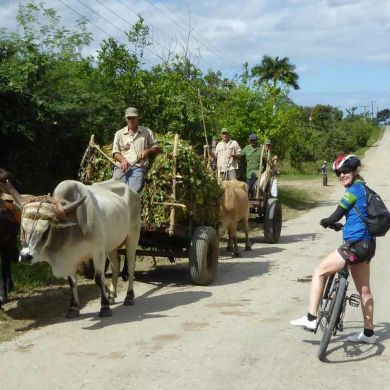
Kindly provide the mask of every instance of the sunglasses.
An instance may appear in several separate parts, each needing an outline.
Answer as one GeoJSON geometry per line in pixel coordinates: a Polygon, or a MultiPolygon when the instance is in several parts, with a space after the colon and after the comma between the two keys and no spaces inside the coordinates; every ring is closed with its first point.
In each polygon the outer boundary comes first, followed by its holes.
{"type": "Polygon", "coordinates": [[[343,169],[341,169],[336,171],[336,175],[338,178],[341,174],[345,174],[353,172],[352,171],[351,169],[347,168],[343,169]]]}

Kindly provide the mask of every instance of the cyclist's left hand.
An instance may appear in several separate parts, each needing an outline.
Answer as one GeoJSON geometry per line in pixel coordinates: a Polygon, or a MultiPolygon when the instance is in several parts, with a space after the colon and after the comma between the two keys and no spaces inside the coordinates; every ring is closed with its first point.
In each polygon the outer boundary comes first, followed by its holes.
{"type": "Polygon", "coordinates": [[[323,226],[325,228],[327,228],[333,224],[329,221],[329,218],[323,218],[322,220],[321,218],[320,225],[323,226]]]}

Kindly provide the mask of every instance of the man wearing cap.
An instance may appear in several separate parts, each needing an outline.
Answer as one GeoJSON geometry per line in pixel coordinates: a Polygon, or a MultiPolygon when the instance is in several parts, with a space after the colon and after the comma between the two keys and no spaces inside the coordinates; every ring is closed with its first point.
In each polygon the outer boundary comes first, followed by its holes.
{"type": "Polygon", "coordinates": [[[327,186],[327,180],[328,182],[327,173],[327,166],[326,168],[327,161],[324,160],[322,165],[321,167],[321,171],[323,179],[323,186],[327,186]]]}
{"type": "Polygon", "coordinates": [[[138,110],[132,107],[128,107],[125,112],[126,126],[116,132],[114,139],[112,152],[115,160],[119,162],[121,168],[115,167],[113,177],[129,185],[132,190],[136,192],[140,192],[143,186],[144,180],[144,173],[149,161],[148,157],[154,154],[160,153],[161,150],[157,141],[151,130],[145,127],[139,125],[138,110]]]}
{"type": "MultiPolygon", "coordinates": [[[[249,137],[250,144],[244,147],[241,153],[242,156],[245,157],[247,166],[246,173],[247,182],[249,190],[249,196],[254,198],[254,186],[258,178],[258,172],[260,168],[261,151],[263,146],[258,144],[258,138],[256,134],[251,134],[249,137]]],[[[264,148],[262,166],[262,171],[260,174],[266,169],[267,160],[267,156],[271,148],[271,144],[270,140],[266,140],[264,144],[264,148]]]]}
{"type": "Polygon", "coordinates": [[[238,168],[238,161],[241,157],[241,149],[237,141],[230,139],[229,133],[227,129],[223,128],[221,131],[221,140],[216,146],[214,153],[211,149],[209,152],[212,157],[217,160],[217,168],[218,176],[222,178],[222,180],[232,180],[236,179],[236,171],[238,168]]]}

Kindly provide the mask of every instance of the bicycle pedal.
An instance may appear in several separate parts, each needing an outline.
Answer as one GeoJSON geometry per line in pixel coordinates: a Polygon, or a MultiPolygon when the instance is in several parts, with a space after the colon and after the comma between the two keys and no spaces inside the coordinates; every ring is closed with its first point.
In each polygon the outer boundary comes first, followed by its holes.
{"type": "Polygon", "coordinates": [[[356,294],[351,294],[348,299],[349,303],[350,306],[357,307],[360,305],[360,295],[356,294]]]}

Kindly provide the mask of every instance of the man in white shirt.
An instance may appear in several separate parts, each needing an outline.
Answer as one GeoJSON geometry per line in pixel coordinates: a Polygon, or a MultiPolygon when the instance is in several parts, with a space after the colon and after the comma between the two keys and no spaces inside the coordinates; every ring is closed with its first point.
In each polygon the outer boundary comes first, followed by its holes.
{"type": "Polygon", "coordinates": [[[157,141],[151,130],[145,127],[139,126],[138,109],[130,107],[125,110],[125,118],[127,122],[127,126],[117,131],[114,138],[113,147],[112,151],[114,159],[120,163],[120,168],[115,167],[113,177],[119,179],[123,182],[129,185],[130,188],[136,192],[140,192],[143,186],[145,169],[148,164],[148,156],[159,153],[161,150],[157,141]]]}
{"type": "Polygon", "coordinates": [[[210,150],[210,155],[217,160],[217,168],[218,176],[223,180],[232,180],[236,179],[236,171],[238,168],[238,161],[241,157],[241,149],[236,140],[231,140],[227,129],[223,128],[221,131],[221,136],[222,140],[218,143],[214,152],[210,150]]]}

